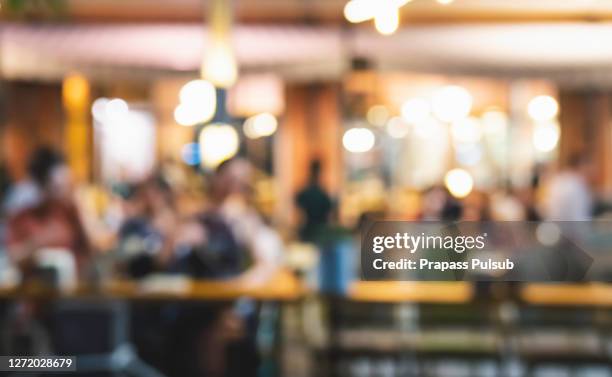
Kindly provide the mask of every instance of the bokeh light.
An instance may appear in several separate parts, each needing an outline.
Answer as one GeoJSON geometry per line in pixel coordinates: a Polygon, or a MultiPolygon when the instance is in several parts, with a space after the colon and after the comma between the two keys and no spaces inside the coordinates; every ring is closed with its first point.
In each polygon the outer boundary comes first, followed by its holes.
{"type": "Polygon", "coordinates": [[[231,86],[236,82],[238,75],[238,68],[236,59],[230,45],[221,41],[212,41],[211,46],[207,49],[201,68],[201,76],[208,80],[217,87],[223,88],[227,88],[231,86]]]}
{"type": "Polygon", "coordinates": [[[247,137],[253,139],[270,136],[275,133],[278,127],[278,122],[276,118],[273,114],[269,113],[262,113],[257,115],[256,115],[249,118],[244,122],[243,129],[244,132],[247,137]]]}
{"type": "Polygon", "coordinates": [[[195,166],[200,164],[200,154],[199,147],[198,143],[186,143],[181,149],[181,158],[184,163],[191,166],[195,166]]]}
{"type": "Polygon", "coordinates": [[[432,109],[435,116],[441,121],[449,123],[459,120],[466,117],[470,114],[473,102],[473,99],[471,95],[466,89],[459,86],[454,86],[452,85],[444,87],[436,92],[433,96],[432,101],[432,109]]]}
{"type": "Polygon", "coordinates": [[[238,152],[239,146],[239,136],[235,129],[230,125],[219,123],[213,123],[203,128],[200,133],[199,138],[200,154],[201,164],[208,168],[213,168],[222,162],[232,157],[238,152]]]}
{"type": "Polygon", "coordinates": [[[383,105],[374,105],[367,111],[366,117],[369,123],[373,125],[378,127],[382,127],[386,124],[389,119],[390,114],[388,108],[383,105]]]}
{"type": "Polygon", "coordinates": [[[444,179],[445,185],[451,194],[452,195],[457,198],[463,198],[470,194],[473,188],[473,179],[470,173],[465,170],[461,169],[452,169],[446,173],[444,179]]]}
{"type": "Polygon", "coordinates": [[[105,120],[112,121],[117,121],[124,118],[128,114],[129,108],[127,102],[119,98],[115,98],[108,101],[105,106],[105,110],[104,114],[105,120]]]}
{"type": "Polygon", "coordinates": [[[109,101],[109,99],[104,97],[103,97],[96,99],[92,104],[92,110],[91,108],[92,115],[96,121],[100,122],[104,122],[106,118],[106,107],[109,101]]]}
{"type": "Polygon", "coordinates": [[[399,26],[400,17],[399,13],[399,9],[391,4],[378,4],[379,8],[374,19],[375,29],[381,34],[386,35],[390,35],[396,32],[399,26]]]}
{"type": "Polygon", "coordinates": [[[366,152],[372,149],[375,143],[375,137],[374,133],[370,130],[366,128],[351,128],[345,132],[342,139],[345,149],[353,153],[361,153],[366,152]]]}
{"type": "Polygon", "coordinates": [[[545,123],[540,123],[536,125],[533,132],[532,139],[533,145],[537,151],[542,152],[549,152],[555,149],[559,141],[560,137],[560,129],[559,125],[555,122],[547,122],[545,123]]]}
{"type": "Polygon", "coordinates": [[[357,23],[365,21],[370,19],[374,16],[376,8],[376,1],[368,0],[351,0],[346,3],[344,9],[344,15],[347,20],[352,23],[357,23]]]}
{"type": "Polygon", "coordinates": [[[559,110],[559,106],[557,102],[553,97],[546,95],[542,95],[534,98],[529,102],[528,107],[528,113],[530,117],[534,120],[538,122],[549,121],[553,120],[556,116],[559,110]]]}
{"type": "Polygon", "coordinates": [[[174,115],[175,121],[179,124],[185,126],[192,126],[199,123],[204,123],[212,119],[216,110],[216,94],[214,86],[210,82],[203,80],[193,80],[184,85],[179,92],[179,96],[180,104],[175,108],[174,115]]]}

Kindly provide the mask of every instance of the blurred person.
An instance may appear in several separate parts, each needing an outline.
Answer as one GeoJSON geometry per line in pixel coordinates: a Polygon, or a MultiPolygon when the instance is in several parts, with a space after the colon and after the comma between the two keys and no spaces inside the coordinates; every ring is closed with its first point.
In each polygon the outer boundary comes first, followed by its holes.
{"type": "Polygon", "coordinates": [[[592,219],[593,207],[593,196],[589,181],[592,177],[592,166],[590,161],[586,156],[576,155],[569,159],[567,167],[561,170],[555,175],[551,179],[548,185],[544,202],[544,215],[547,221],[586,221],[592,219]]]}
{"type": "Polygon", "coordinates": [[[302,212],[304,219],[299,231],[301,240],[312,241],[316,236],[317,232],[329,222],[330,215],[333,209],[332,199],[322,186],[320,181],[321,169],[321,164],[320,160],[313,160],[310,165],[309,178],[309,183],[296,195],[296,203],[302,212]]]}
{"type": "Polygon", "coordinates": [[[461,204],[455,199],[451,195],[446,188],[440,185],[435,185],[425,190],[422,197],[421,213],[420,220],[431,221],[455,221],[461,219],[462,209],[461,204]]]}
{"type": "Polygon", "coordinates": [[[118,231],[118,250],[123,258],[127,259],[127,268],[130,276],[140,278],[150,273],[164,269],[171,258],[173,251],[177,220],[172,193],[166,183],[157,177],[141,183],[129,186],[126,190],[124,204],[125,218],[118,231]]]}
{"type": "Polygon", "coordinates": [[[34,152],[28,165],[29,174],[40,194],[37,204],[17,212],[9,219],[7,239],[7,246],[10,258],[27,274],[32,266],[34,254],[39,250],[46,248],[55,248],[68,250],[75,258],[77,268],[80,272],[90,252],[90,246],[72,197],[72,183],[69,169],[60,153],[50,148],[44,147],[34,152]]]}
{"type": "MultiPolygon", "coordinates": [[[[233,280],[237,284],[250,285],[262,283],[271,278],[278,267],[282,249],[282,243],[276,232],[267,225],[249,202],[251,174],[251,166],[245,159],[233,158],[220,164],[215,171],[210,188],[210,205],[204,212],[191,221],[186,221],[179,227],[176,245],[176,253],[173,270],[198,278],[233,280]]],[[[256,376],[258,359],[255,343],[256,319],[254,304],[246,299],[231,303],[223,304],[195,303],[189,307],[182,308],[174,329],[170,346],[172,365],[170,370],[182,376],[256,376]]]]}

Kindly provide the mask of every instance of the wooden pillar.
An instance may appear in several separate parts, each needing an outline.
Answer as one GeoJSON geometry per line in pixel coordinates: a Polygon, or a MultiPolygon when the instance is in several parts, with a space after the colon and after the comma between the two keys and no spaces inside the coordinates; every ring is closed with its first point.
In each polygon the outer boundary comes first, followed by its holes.
{"type": "Polygon", "coordinates": [[[26,175],[27,162],[33,149],[42,145],[47,145],[63,150],[61,90],[60,86],[56,84],[49,84],[12,82],[7,85],[7,119],[0,151],[5,159],[11,177],[15,180],[23,179],[26,175]]]}
{"type": "Polygon", "coordinates": [[[560,94],[560,109],[561,136],[559,154],[559,162],[561,166],[566,166],[570,158],[575,155],[587,156],[593,163],[595,171],[595,184],[598,191],[603,194],[612,195],[612,115],[611,111],[612,101],[612,95],[606,92],[586,91],[576,91],[562,90],[560,94]]]}
{"type": "Polygon", "coordinates": [[[333,196],[339,192],[342,180],[341,141],[342,129],[341,125],[340,86],[335,84],[315,84],[291,85],[286,88],[286,111],[275,142],[275,169],[279,193],[278,218],[284,224],[295,225],[297,220],[294,204],[294,198],[297,192],[307,184],[310,162],[316,158],[322,162],[322,179],[325,187],[333,196]]]}

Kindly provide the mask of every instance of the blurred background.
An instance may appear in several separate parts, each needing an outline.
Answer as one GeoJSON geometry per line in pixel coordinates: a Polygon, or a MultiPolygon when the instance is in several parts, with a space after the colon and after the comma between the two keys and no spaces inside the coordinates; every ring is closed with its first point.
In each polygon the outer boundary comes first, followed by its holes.
{"type": "MultiPolygon", "coordinates": [[[[606,283],[564,283],[368,282],[359,280],[359,227],[372,220],[573,221],[606,220],[612,212],[612,3],[605,0],[204,0],[0,0],[0,355],[77,355],[78,376],[612,376],[612,287],[606,283]]],[[[599,247],[612,250],[612,239],[601,237],[599,247]]]]}

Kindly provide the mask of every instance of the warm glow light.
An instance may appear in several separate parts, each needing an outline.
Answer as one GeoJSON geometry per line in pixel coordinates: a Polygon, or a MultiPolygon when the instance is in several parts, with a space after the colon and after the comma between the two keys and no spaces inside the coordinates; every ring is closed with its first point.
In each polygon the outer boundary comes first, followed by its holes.
{"type": "Polygon", "coordinates": [[[357,23],[365,21],[373,18],[376,10],[376,1],[370,0],[352,0],[347,2],[344,8],[344,15],[347,20],[352,23],[357,23]]]}
{"type": "Polygon", "coordinates": [[[206,53],[201,69],[201,76],[215,85],[214,86],[222,88],[227,88],[233,85],[237,81],[238,72],[237,63],[233,52],[230,46],[220,43],[214,43],[206,53]]]}
{"type": "Polygon", "coordinates": [[[71,74],[64,78],[62,88],[62,93],[64,105],[69,108],[78,108],[85,104],[88,100],[90,89],[89,84],[86,78],[79,74],[71,74]]]}
{"type": "Polygon", "coordinates": [[[366,117],[369,123],[377,127],[381,127],[385,125],[389,119],[389,110],[385,106],[381,105],[373,105],[368,111],[366,117]]]}
{"type": "Polygon", "coordinates": [[[476,118],[472,117],[468,117],[459,120],[453,123],[451,127],[451,133],[455,141],[459,143],[476,143],[481,139],[482,135],[480,122],[476,118]]]}
{"type": "Polygon", "coordinates": [[[387,133],[392,137],[398,139],[405,137],[409,133],[410,129],[409,125],[400,117],[394,117],[390,119],[387,125],[387,133]]]}
{"type": "Polygon", "coordinates": [[[374,22],[376,30],[381,34],[386,35],[390,35],[394,33],[398,29],[399,25],[399,8],[395,7],[392,5],[379,4],[380,9],[377,12],[374,18],[374,22]]]}
{"type": "Polygon", "coordinates": [[[446,5],[450,4],[454,2],[454,0],[436,0],[439,4],[446,5]]]}
{"type": "Polygon", "coordinates": [[[275,116],[269,113],[262,113],[247,119],[244,124],[243,127],[244,132],[247,137],[253,139],[269,136],[275,133],[278,126],[278,122],[275,116]]]}
{"type": "Polygon", "coordinates": [[[473,187],[473,179],[469,172],[465,170],[461,169],[454,169],[447,172],[444,178],[445,185],[451,194],[452,195],[457,198],[463,198],[467,196],[472,191],[473,187]]]}
{"type": "Polygon", "coordinates": [[[560,136],[560,129],[558,124],[553,122],[547,122],[549,123],[536,124],[533,134],[532,139],[533,144],[536,150],[540,152],[549,152],[555,149],[558,143],[560,136]]]}
{"type": "Polygon", "coordinates": [[[553,120],[556,116],[558,112],[559,108],[558,104],[556,100],[550,96],[545,95],[541,95],[534,98],[529,102],[528,107],[528,113],[531,118],[536,121],[540,122],[553,120]]]}
{"type": "Polygon", "coordinates": [[[432,109],[435,116],[441,121],[450,123],[459,120],[468,116],[471,110],[473,102],[471,94],[465,89],[459,86],[446,86],[435,93],[432,99],[432,109]]]}
{"type": "Polygon", "coordinates": [[[174,111],[174,118],[176,122],[180,125],[185,126],[192,126],[198,123],[199,118],[200,119],[199,112],[197,107],[191,106],[184,104],[179,104],[174,111]]]}
{"type": "Polygon", "coordinates": [[[185,84],[179,91],[179,99],[181,103],[185,104],[209,107],[209,103],[216,104],[215,88],[211,83],[205,80],[192,80],[185,84]]]}
{"type": "Polygon", "coordinates": [[[401,107],[401,112],[403,119],[407,122],[411,124],[415,124],[426,120],[430,116],[431,110],[430,106],[428,101],[422,98],[415,98],[407,100],[401,107]]]}
{"type": "Polygon", "coordinates": [[[374,133],[370,130],[366,128],[352,128],[347,130],[343,136],[343,146],[350,152],[357,153],[361,153],[366,152],[372,149],[375,143],[375,137],[374,133]]]}
{"type": "Polygon", "coordinates": [[[207,126],[202,129],[199,136],[200,156],[201,164],[209,168],[214,168],[222,162],[232,157],[238,152],[239,146],[239,136],[235,129],[230,125],[219,123],[214,123],[207,126]]]}
{"type": "Polygon", "coordinates": [[[185,126],[191,126],[200,123],[204,123],[212,119],[216,110],[216,94],[214,86],[210,82],[203,80],[192,80],[183,86],[179,93],[180,104],[175,108],[174,115],[175,121],[179,124],[185,126]]]}

